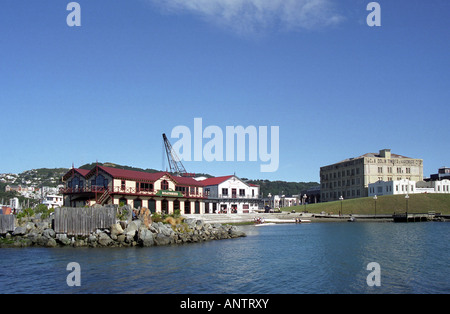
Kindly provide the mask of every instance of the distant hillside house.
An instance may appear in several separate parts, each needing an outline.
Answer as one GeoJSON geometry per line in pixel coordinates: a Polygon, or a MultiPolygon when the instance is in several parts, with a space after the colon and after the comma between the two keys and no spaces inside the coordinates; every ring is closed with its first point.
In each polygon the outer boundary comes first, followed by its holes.
{"type": "Polygon", "coordinates": [[[368,190],[369,184],[381,181],[398,181],[402,180],[419,181],[423,181],[423,160],[411,158],[395,154],[391,154],[391,149],[382,149],[378,154],[374,153],[370,153],[354,158],[350,158],[334,164],[326,166],[320,168],[321,192],[321,201],[336,201],[342,196],[344,199],[366,197],[369,195],[368,190]]]}
{"type": "Polygon", "coordinates": [[[174,176],[166,172],[151,173],[100,166],[96,166],[90,171],[79,169],[72,169],[62,178],[66,186],[59,191],[64,195],[64,206],[72,207],[89,206],[96,204],[127,204],[135,208],[146,207],[152,212],[173,214],[176,209],[182,214],[204,213],[205,207],[203,189],[202,183],[191,178],[174,176]]]}
{"type": "Polygon", "coordinates": [[[205,179],[200,181],[204,187],[205,194],[208,198],[205,200],[206,206],[205,213],[239,213],[237,214],[250,213],[256,211],[262,203],[262,199],[259,194],[259,186],[254,184],[247,183],[232,174],[228,176],[216,177],[205,179]]]}

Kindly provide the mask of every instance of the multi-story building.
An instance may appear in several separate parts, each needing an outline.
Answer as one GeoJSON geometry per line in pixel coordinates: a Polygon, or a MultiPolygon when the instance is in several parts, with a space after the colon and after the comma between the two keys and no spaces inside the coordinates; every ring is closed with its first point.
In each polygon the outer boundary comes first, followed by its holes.
{"type": "Polygon", "coordinates": [[[340,162],[320,168],[321,198],[322,202],[339,200],[341,196],[345,199],[364,197],[368,197],[368,188],[369,184],[379,181],[397,181],[402,180],[419,181],[423,181],[423,160],[411,158],[396,154],[392,154],[390,149],[382,149],[378,154],[374,153],[368,153],[355,158],[349,158],[340,162]]]}
{"type": "Polygon", "coordinates": [[[191,178],[174,176],[166,172],[149,173],[145,172],[120,169],[102,166],[97,166],[89,171],[81,169],[72,169],[62,178],[66,186],[60,190],[64,197],[64,206],[74,207],[98,204],[118,204],[130,205],[134,208],[146,207],[153,213],[173,213],[178,209],[181,214],[204,213],[204,203],[203,184],[191,178]]]}
{"type": "Polygon", "coordinates": [[[206,198],[206,206],[205,213],[249,213],[258,210],[260,204],[262,208],[262,199],[259,194],[259,186],[245,182],[233,175],[209,178],[199,181],[203,184],[206,198]]]}

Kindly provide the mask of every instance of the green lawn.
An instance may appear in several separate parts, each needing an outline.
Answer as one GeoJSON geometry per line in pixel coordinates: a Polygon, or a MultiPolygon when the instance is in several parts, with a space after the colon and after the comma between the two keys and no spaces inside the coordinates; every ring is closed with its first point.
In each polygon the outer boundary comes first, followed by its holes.
{"type": "MultiPolygon", "coordinates": [[[[409,196],[408,205],[408,212],[425,213],[429,211],[433,211],[445,214],[450,214],[450,194],[413,194],[409,196]]],[[[390,196],[379,196],[376,202],[376,214],[391,214],[395,212],[406,212],[406,200],[404,195],[392,195],[390,196]]],[[[375,200],[371,197],[362,198],[345,200],[342,203],[342,208],[343,214],[375,214],[375,200]]],[[[306,211],[313,213],[319,213],[323,211],[329,213],[338,214],[341,207],[341,201],[333,201],[335,202],[330,202],[306,205],[306,211]]],[[[305,210],[305,205],[301,206],[287,207],[281,209],[284,211],[291,211],[294,209],[298,212],[305,210]]]]}

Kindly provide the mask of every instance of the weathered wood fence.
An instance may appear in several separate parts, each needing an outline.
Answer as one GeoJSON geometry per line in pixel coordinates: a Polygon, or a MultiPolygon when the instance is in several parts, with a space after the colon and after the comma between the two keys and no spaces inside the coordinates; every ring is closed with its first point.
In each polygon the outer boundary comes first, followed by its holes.
{"type": "Polygon", "coordinates": [[[0,215],[0,234],[6,234],[7,232],[11,232],[15,230],[15,222],[14,220],[15,216],[13,215],[2,215],[4,214],[0,215]]]}
{"type": "Polygon", "coordinates": [[[61,233],[75,236],[77,235],[82,236],[86,236],[96,231],[96,229],[103,229],[110,228],[116,221],[116,209],[113,207],[91,208],[65,208],[55,208],[55,214],[54,227],[56,233],[61,233]]]}

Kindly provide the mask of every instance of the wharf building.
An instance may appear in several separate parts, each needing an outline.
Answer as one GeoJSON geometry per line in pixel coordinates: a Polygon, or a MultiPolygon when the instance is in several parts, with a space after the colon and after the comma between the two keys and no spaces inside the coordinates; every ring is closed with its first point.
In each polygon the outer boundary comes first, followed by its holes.
{"type": "Polygon", "coordinates": [[[64,175],[63,179],[65,186],[59,191],[64,197],[64,206],[75,207],[91,206],[97,204],[103,205],[107,204],[128,205],[137,209],[143,207],[148,208],[151,213],[162,213],[171,214],[178,210],[183,214],[226,213],[249,213],[257,210],[261,203],[262,199],[259,194],[259,186],[247,183],[233,175],[224,177],[198,178],[175,176],[167,172],[160,172],[152,173],[114,168],[113,167],[97,166],[91,170],[72,168],[64,175]]]}
{"type": "Polygon", "coordinates": [[[349,158],[337,163],[326,166],[320,168],[321,200],[323,202],[340,200],[341,196],[345,199],[364,197],[369,196],[369,185],[378,181],[398,181],[402,180],[419,181],[423,181],[423,160],[408,157],[401,155],[391,153],[391,149],[384,149],[376,153],[368,153],[355,158],[349,158]]]}
{"type": "Polygon", "coordinates": [[[73,207],[91,206],[95,204],[106,205],[104,204],[129,205],[133,208],[147,207],[151,212],[171,214],[178,210],[183,214],[204,213],[206,197],[203,192],[203,185],[199,182],[190,177],[173,176],[167,172],[160,172],[152,173],[114,168],[96,165],[91,171],[73,168],[62,178],[66,186],[60,190],[64,197],[64,206],[73,207]]]}
{"type": "Polygon", "coordinates": [[[206,213],[222,213],[231,214],[235,213],[240,214],[255,212],[264,205],[262,198],[259,194],[259,186],[257,185],[245,182],[234,175],[230,175],[228,176],[205,178],[198,178],[204,187],[204,192],[207,197],[205,201],[205,208],[206,213]]]}

